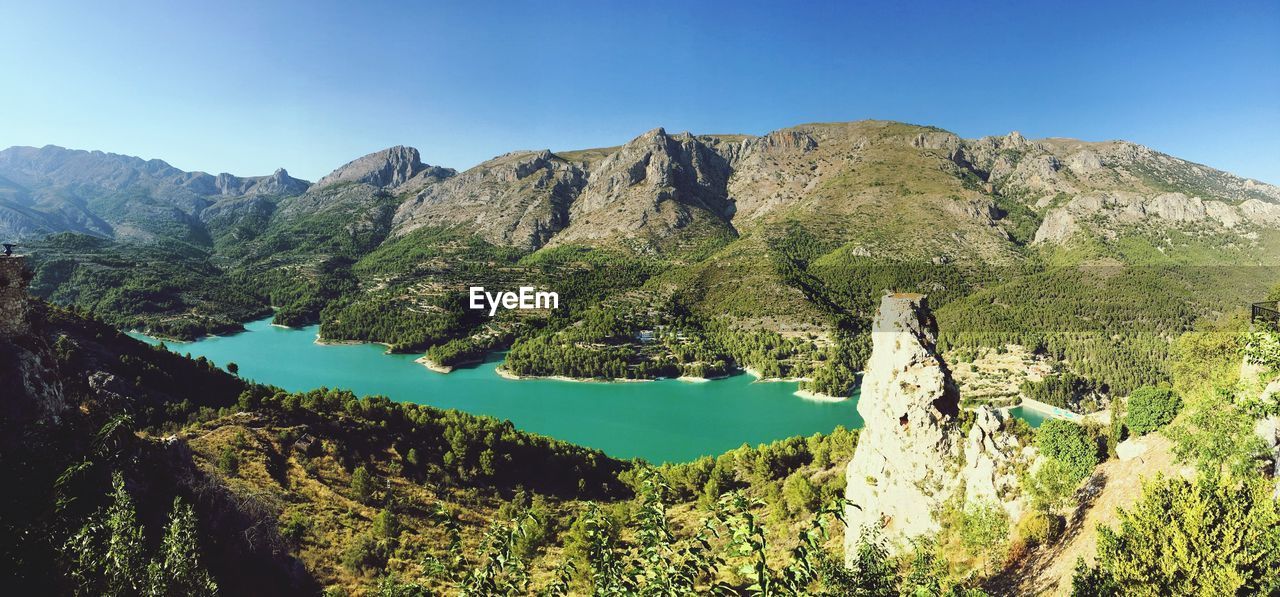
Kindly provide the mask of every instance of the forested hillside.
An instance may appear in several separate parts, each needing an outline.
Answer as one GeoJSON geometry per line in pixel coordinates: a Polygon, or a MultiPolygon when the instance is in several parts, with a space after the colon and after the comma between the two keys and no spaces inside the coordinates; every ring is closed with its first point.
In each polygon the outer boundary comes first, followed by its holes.
{"type": "Polygon", "coordinates": [[[30,209],[68,199],[69,183],[79,184],[82,210],[124,206],[102,226],[69,226],[59,235],[22,231],[39,266],[33,289],[54,301],[90,310],[114,325],[181,339],[235,330],[242,321],[273,314],[276,324],[319,324],[323,338],[386,343],[394,351],[422,352],[443,368],[476,361],[485,351],[510,348],[509,372],[591,378],[713,377],[743,367],[769,377],[800,377],[817,394],[847,395],[867,354],[870,311],[884,290],[926,292],[943,324],[943,347],[967,353],[1019,344],[1085,379],[1105,397],[1170,377],[1166,362],[1170,340],[1196,323],[1260,298],[1274,284],[1280,237],[1280,189],[1184,161],[1131,143],[1025,139],[1016,133],[967,141],[938,128],[876,121],[796,126],[760,136],[670,134],[658,128],[617,147],[578,151],[511,152],[461,173],[424,163],[412,148],[393,148],[354,160],[313,185],[278,175],[251,179],[182,173],[159,163],[54,148],[6,150],[0,168],[30,209]],[[524,284],[561,294],[561,308],[553,312],[499,310],[494,317],[465,307],[469,286],[508,291],[524,284]],[[126,214],[165,208],[174,224],[137,233],[126,214]],[[133,184],[122,174],[146,165],[133,184]]]}
{"type": "Polygon", "coordinates": [[[941,514],[941,531],[903,552],[869,534],[841,563],[843,472],[860,435],[843,429],[656,468],[519,431],[508,422],[334,390],[289,393],[245,382],[215,364],[145,345],[76,312],[34,302],[28,332],[0,340],[0,348],[15,356],[0,368],[0,381],[19,392],[5,397],[0,471],[13,487],[0,502],[1,554],[6,586],[32,593],[161,594],[630,594],[1007,594],[1020,583],[1073,583],[1079,595],[1212,591],[1218,594],[1268,594],[1276,589],[1280,547],[1269,447],[1254,435],[1255,421],[1277,417],[1274,384],[1277,340],[1273,332],[1241,333],[1238,322],[1181,334],[1173,344],[1172,387],[1135,390],[1108,427],[1056,421],[1035,431],[1013,418],[1004,430],[1024,446],[1035,445],[1045,463],[1018,473],[1032,511],[1015,525],[998,510],[952,506],[941,514]],[[1125,460],[1122,443],[1171,441],[1173,457],[1193,480],[1154,478],[1139,501],[1116,516],[1103,511],[1098,552],[1064,576],[1046,577],[1036,558],[1075,544],[1075,520],[1099,507],[1088,497],[1098,469],[1125,460]],[[1224,537],[1249,537],[1247,557],[1233,557],[1224,537]],[[1190,552],[1171,554],[1162,546],[1186,542],[1190,552]],[[1241,357],[1250,359],[1252,372],[1242,376],[1241,357]]]}

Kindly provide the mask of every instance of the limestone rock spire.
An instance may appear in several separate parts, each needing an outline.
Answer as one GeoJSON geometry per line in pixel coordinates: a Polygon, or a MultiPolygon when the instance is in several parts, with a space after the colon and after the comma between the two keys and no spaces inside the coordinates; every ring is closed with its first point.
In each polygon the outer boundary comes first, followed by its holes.
{"type": "Polygon", "coordinates": [[[890,539],[923,535],[938,528],[933,514],[949,494],[957,459],[962,451],[957,419],[959,396],[946,365],[936,353],[937,328],[924,295],[895,293],[884,296],[873,325],[871,355],[866,367],[858,409],[865,422],[854,455],[847,469],[846,554],[854,554],[865,527],[879,528],[890,539]]]}

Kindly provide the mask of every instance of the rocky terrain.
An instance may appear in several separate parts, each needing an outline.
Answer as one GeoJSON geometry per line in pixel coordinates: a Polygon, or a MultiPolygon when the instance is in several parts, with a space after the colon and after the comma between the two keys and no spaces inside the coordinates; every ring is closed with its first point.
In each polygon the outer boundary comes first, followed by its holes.
{"type": "Polygon", "coordinates": [[[974,419],[967,433],[961,426],[959,394],[946,364],[936,352],[937,326],[922,294],[890,294],[883,297],[872,331],[873,346],[857,407],[865,423],[858,446],[846,470],[845,557],[850,563],[856,559],[860,543],[868,532],[883,535],[897,551],[909,549],[911,540],[940,532],[940,513],[947,502],[957,499],[959,508],[985,503],[1004,508],[1016,519],[1023,505],[1018,502],[1018,481],[1008,463],[1024,457],[1017,439],[1002,429],[1005,415],[981,405],[972,415],[974,419]]]}
{"type": "MultiPolygon", "coordinates": [[[[1265,294],[1272,279],[1222,265],[1280,265],[1280,189],[1120,141],[1031,140],[1017,133],[969,140],[935,127],[880,121],[805,124],[760,135],[699,135],[654,129],[616,147],[567,151],[536,150],[507,153],[461,172],[426,163],[414,148],[398,146],[355,159],[311,185],[285,174],[250,178],[179,171],[160,161],[56,148],[12,148],[0,154],[0,232],[32,246],[36,294],[97,312],[116,324],[180,339],[237,329],[241,321],[273,313],[281,324],[321,323],[331,339],[375,341],[414,352],[477,336],[480,324],[458,308],[458,295],[474,284],[538,284],[562,291],[573,323],[595,317],[645,328],[683,324],[686,336],[706,337],[715,326],[809,341],[806,354],[776,355],[830,370],[794,372],[840,395],[869,353],[869,325],[883,289],[928,293],[947,329],[944,350],[1017,344],[1039,354],[1054,346],[1035,330],[1114,334],[1126,317],[1140,321],[1139,331],[1164,336],[1265,294]],[[1053,268],[1135,266],[1154,268],[1104,276],[1053,268]],[[1117,296],[1109,309],[1090,303],[1117,296]]],[[[1141,376],[1113,371],[1129,362],[1161,377],[1162,349],[1141,345],[1116,351],[1074,342],[1046,357],[1125,390],[1141,376]]],[[[496,339],[451,348],[463,360],[518,341],[546,324],[546,313],[492,322],[496,339]]],[[[756,367],[749,354],[763,355],[769,348],[730,355],[722,348],[704,361],[756,367]]],[[[652,365],[671,354],[609,356],[632,368],[652,365]]],[[[611,343],[552,341],[561,348],[611,343]]]]}

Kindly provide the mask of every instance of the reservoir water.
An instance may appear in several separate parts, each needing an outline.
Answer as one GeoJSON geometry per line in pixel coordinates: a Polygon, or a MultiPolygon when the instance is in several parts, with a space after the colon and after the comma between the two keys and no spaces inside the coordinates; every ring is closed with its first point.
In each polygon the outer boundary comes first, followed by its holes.
{"type": "MultiPolygon", "coordinates": [[[[745,443],[753,445],[797,435],[828,432],[840,425],[851,428],[863,426],[856,410],[856,398],[840,402],[817,402],[792,395],[798,384],[790,382],[759,383],[747,374],[701,383],[672,380],[629,383],[599,383],[546,380],[507,380],[495,373],[500,356],[478,366],[440,375],[413,361],[418,355],[386,355],[382,346],[366,344],[322,345],[315,343],[318,326],[295,329],[274,326],[266,319],[245,324],[246,332],[190,342],[165,342],[173,352],[205,357],[222,366],[235,361],[242,377],[295,392],[323,387],[348,389],[359,395],[383,395],[396,400],[512,420],[516,428],[595,448],[618,458],[640,457],[655,463],[687,461],[706,455],[720,454],[745,443]]],[[[136,333],[130,336],[155,344],[159,341],[136,333]]]]}

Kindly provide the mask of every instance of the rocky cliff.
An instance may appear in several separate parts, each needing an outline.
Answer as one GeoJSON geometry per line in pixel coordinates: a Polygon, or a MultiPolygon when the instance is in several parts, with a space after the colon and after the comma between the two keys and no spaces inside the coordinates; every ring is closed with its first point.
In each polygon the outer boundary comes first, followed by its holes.
{"type": "Polygon", "coordinates": [[[853,457],[846,470],[846,559],[852,558],[865,531],[878,530],[896,547],[901,547],[905,540],[939,531],[938,513],[946,502],[956,496],[968,502],[993,501],[1016,511],[1016,505],[1004,503],[1014,481],[996,471],[1017,449],[1015,440],[1000,431],[1003,421],[1000,414],[983,406],[966,436],[962,428],[958,392],[945,362],[936,353],[937,328],[924,296],[917,294],[890,294],[883,297],[873,326],[873,351],[867,365],[857,410],[865,422],[853,457]]]}
{"type": "Polygon", "coordinates": [[[505,154],[439,183],[427,186],[398,208],[393,226],[401,235],[424,226],[447,226],[462,225],[474,229],[478,235],[495,244],[538,248],[568,224],[568,207],[586,185],[587,173],[582,166],[545,150],[505,154]]]}
{"type": "Polygon", "coordinates": [[[396,146],[360,157],[340,167],[317,182],[315,187],[319,188],[345,182],[363,183],[382,188],[395,188],[417,182],[425,184],[427,178],[446,178],[455,172],[451,169],[441,168],[425,164],[421,161],[418,149],[402,146],[396,146]]]}
{"type": "Polygon", "coordinates": [[[27,291],[30,274],[25,265],[25,257],[16,256],[0,256],[0,355],[0,388],[4,389],[3,397],[0,401],[0,426],[5,432],[33,421],[56,421],[65,406],[62,383],[59,376],[55,356],[46,338],[31,334],[31,306],[27,291]]]}

